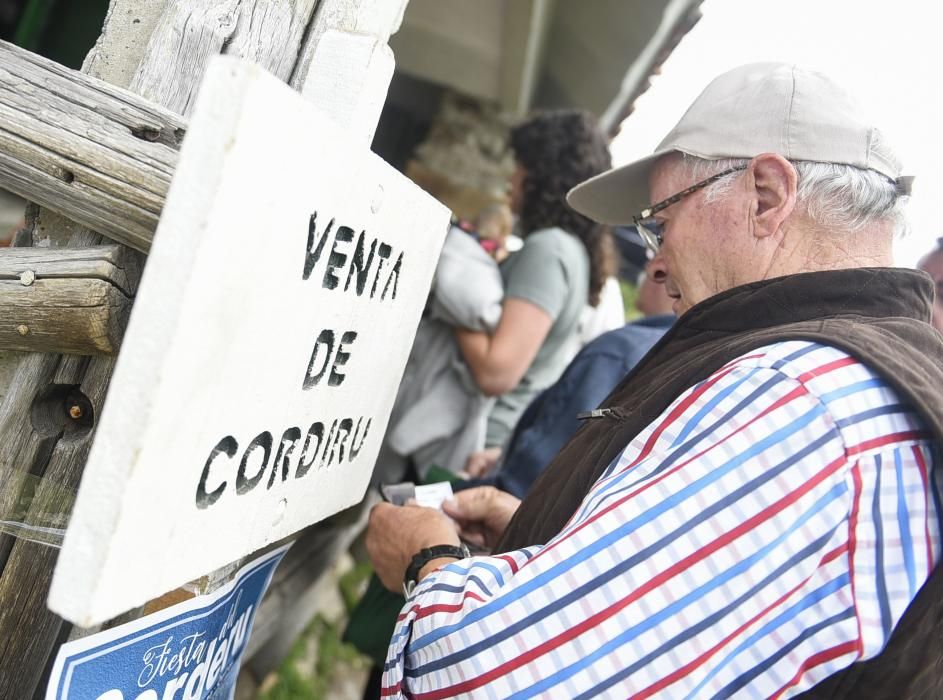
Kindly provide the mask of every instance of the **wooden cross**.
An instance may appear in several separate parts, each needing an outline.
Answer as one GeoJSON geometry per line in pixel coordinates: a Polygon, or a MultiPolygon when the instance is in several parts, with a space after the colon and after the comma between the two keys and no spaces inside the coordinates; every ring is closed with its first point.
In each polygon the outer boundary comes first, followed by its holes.
{"type": "MultiPolygon", "coordinates": [[[[372,136],[393,67],[386,39],[398,27],[405,0],[216,0],[149,2],[113,0],[101,41],[86,62],[86,71],[131,88],[146,100],[4,47],[8,59],[0,62],[8,77],[0,85],[22,79],[20,92],[40,106],[46,97],[64,100],[67,109],[46,112],[23,105],[0,116],[0,151],[10,154],[16,141],[18,170],[6,162],[0,173],[12,173],[1,185],[61,211],[70,219],[58,218],[46,209],[32,210],[33,237],[39,241],[49,234],[75,248],[103,243],[96,230],[146,251],[165,198],[200,80],[211,57],[221,52],[249,57],[309,98],[364,151],[372,136]],[[128,62],[105,61],[121,47],[132,55],[128,62]],[[80,129],[93,126],[100,138],[84,139],[80,129]],[[82,110],[79,120],[60,117],[82,110]]],[[[53,331],[44,335],[38,331],[60,325],[38,319],[18,341],[24,349],[96,351],[100,356],[31,354],[21,360],[17,379],[0,408],[0,468],[26,467],[64,488],[77,484],[91,442],[94,420],[80,430],[70,430],[70,417],[35,425],[36,410],[54,411],[67,396],[86,402],[95,413],[101,410],[121,333],[98,320],[98,339],[84,339],[78,348],[61,346],[53,331]]],[[[0,535],[0,697],[29,697],[34,693],[51,653],[68,628],[44,609],[54,550],[0,535]]],[[[12,283],[35,292],[69,281],[94,281],[114,286],[127,297],[135,293],[141,258],[120,247],[104,246],[89,251],[96,263],[56,249],[47,256],[17,252],[0,271],[0,291],[12,283]],[[85,266],[79,274],[70,277],[75,262],[85,266]]],[[[62,604],[85,622],[106,615],[140,598],[128,595],[119,606],[84,605],[66,595],[62,604]]],[[[167,233],[168,247],[186,251],[198,272],[206,255],[167,233]]],[[[343,484],[344,494],[312,517],[318,517],[352,499],[359,485],[343,484]]],[[[203,513],[225,505],[228,492],[202,511],[196,499],[197,486],[190,478],[190,506],[203,513]]],[[[281,521],[286,531],[303,523],[286,503],[281,521]]],[[[344,374],[336,359],[344,343],[342,331],[332,351],[332,370],[344,374]]],[[[348,229],[366,225],[355,220],[364,209],[351,205],[348,229]]],[[[443,234],[445,220],[431,224],[441,213],[418,217],[443,234]]],[[[323,285],[327,262],[320,258],[313,265],[323,285]]],[[[304,364],[299,373],[313,382],[319,371],[304,364]]],[[[367,301],[393,304],[392,291],[367,301]]],[[[306,361],[313,362],[317,352],[309,335],[306,361]]],[[[302,229],[306,244],[313,201],[302,229]]],[[[140,299],[155,299],[146,281],[140,299]]],[[[135,320],[127,344],[139,346],[134,329],[135,320]]],[[[217,242],[215,223],[203,229],[217,242]]],[[[422,270],[408,284],[422,287],[422,270]]],[[[399,286],[398,298],[417,294],[399,286]]],[[[435,242],[429,241],[430,257],[435,257],[435,242]]],[[[111,422],[107,408],[100,419],[111,422]]],[[[381,196],[381,208],[392,201],[381,196]]],[[[339,210],[336,228],[344,223],[339,210]]]]}

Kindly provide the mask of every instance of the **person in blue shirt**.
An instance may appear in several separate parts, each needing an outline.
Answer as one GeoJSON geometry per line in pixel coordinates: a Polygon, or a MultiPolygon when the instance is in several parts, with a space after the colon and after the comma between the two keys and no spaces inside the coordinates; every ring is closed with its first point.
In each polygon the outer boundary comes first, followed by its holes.
{"type": "Polygon", "coordinates": [[[465,467],[471,479],[453,485],[456,490],[483,485],[492,485],[521,499],[545,467],[580,425],[579,414],[595,409],[672,325],[675,319],[671,311],[673,301],[665,291],[665,286],[654,282],[647,276],[642,276],[636,306],[646,317],[603,334],[585,346],[571,362],[558,380],[530,403],[518,421],[501,454],[487,451],[472,454],[465,467]]]}

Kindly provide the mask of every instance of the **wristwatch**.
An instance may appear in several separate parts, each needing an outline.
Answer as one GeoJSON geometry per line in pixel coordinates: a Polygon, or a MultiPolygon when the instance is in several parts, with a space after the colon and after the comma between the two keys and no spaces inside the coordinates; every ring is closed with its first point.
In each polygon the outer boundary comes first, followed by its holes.
{"type": "Polygon", "coordinates": [[[410,599],[418,583],[418,577],[421,570],[428,562],[438,558],[448,557],[460,560],[470,556],[470,552],[467,546],[463,543],[459,545],[438,545],[422,549],[414,555],[404,575],[403,587],[405,598],[410,599]]]}

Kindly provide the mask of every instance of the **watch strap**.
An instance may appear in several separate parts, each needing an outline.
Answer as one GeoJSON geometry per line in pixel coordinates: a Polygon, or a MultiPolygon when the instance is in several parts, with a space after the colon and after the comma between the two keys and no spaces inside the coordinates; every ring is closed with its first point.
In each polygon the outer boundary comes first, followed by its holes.
{"type": "Polygon", "coordinates": [[[411,561],[405,572],[403,584],[406,597],[410,597],[418,582],[419,573],[426,564],[435,559],[446,557],[454,558],[460,560],[470,556],[470,551],[465,544],[457,545],[447,545],[437,545],[422,549],[412,557],[411,561]]]}

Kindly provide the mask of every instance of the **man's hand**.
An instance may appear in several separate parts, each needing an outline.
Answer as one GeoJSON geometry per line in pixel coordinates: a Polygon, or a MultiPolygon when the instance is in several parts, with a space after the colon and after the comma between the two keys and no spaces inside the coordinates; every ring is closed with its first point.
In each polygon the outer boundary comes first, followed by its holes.
{"type": "Polygon", "coordinates": [[[493,470],[499,459],[502,451],[501,447],[493,447],[474,452],[467,458],[464,470],[467,475],[471,478],[480,478],[485,476],[493,470]]]}
{"type": "Polygon", "coordinates": [[[443,510],[458,523],[461,536],[470,543],[480,546],[491,548],[497,543],[520,504],[520,500],[509,494],[490,486],[484,486],[457,492],[453,499],[443,502],[443,510]]]}
{"type": "MultiPolygon", "coordinates": [[[[394,592],[402,592],[404,574],[413,556],[423,548],[446,544],[460,545],[456,525],[438,510],[414,505],[397,506],[387,503],[379,503],[371,510],[366,539],[367,549],[375,570],[384,586],[394,592]]],[[[424,567],[423,573],[438,567],[424,567]]],[[[449,562],[434,560],[439,566],[449,562]]]]}

